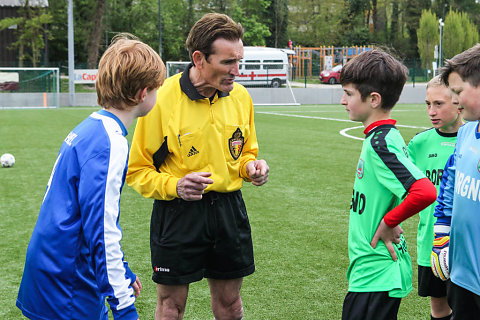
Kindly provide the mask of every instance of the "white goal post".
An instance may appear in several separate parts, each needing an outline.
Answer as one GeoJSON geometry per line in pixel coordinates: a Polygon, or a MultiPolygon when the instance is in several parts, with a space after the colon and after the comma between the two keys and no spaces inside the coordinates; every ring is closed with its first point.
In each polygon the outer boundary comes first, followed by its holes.
{"type": "Polygon", "coordinates": [[[12,108],[58,108],[60,101],[60,79],[59,68],[34,68],[8,67],[0,67],[0,109],[12,108]]]}
{"type": "MultiPolygon", "coordinates": [[[[301,105],[297,102],[289,80],[290,76],[290,65],[280,60],[265,57],[265,59],[260,58],[256,59],[244,59],[240,61],[239,70],[239,76],[234,80],[246,87],[250,94],[254,105],[301,105]]],[[[185,70],[190,62],[178,61],[166,61],[167,78],[185,70]]]]}

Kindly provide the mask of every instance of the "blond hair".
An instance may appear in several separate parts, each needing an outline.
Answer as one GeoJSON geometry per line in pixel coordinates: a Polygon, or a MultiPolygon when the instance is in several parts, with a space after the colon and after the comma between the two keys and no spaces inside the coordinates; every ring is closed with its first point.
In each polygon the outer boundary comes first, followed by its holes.
{"type": "Polygon", "coordinates": [[[102,56],[99,63],[98,72],[96,83],[97,99],[99,105],[105,108],[128,109],[140,103],[136,96],[139,90],[146,88],[149,90],[156,89],[163,83],[165,76],[165,67],[161,58],[151,47],[129,34],[119,34],[114,38],[112,43],[102,56]]]}
{"type": "Polygon", "coordinates": [[[438,75],[434,77],[427,83],[426,89],[428,89],[432,87],[446,87],[446,85],[444,84],[440,75],[438,75]]]}

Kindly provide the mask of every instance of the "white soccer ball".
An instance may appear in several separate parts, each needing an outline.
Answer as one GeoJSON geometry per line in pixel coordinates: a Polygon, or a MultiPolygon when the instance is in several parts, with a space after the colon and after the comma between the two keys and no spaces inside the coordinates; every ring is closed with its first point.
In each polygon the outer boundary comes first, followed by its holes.
{"type": "Polygon", "coordinates": [[[4,153],[0,158],[0,163],[2,167],[12,167],[15,163],[15,158],[12,154],[8,153],[4,153]]]}

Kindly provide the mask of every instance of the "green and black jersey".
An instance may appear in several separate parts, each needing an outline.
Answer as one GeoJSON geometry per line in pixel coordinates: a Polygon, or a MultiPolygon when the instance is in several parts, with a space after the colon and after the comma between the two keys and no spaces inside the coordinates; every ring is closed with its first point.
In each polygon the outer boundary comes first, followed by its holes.
{"type": "Polygon", "coordinates": [[[380,240],[374,250],[370,243],[377,228],[385,214],[397,206],[406,196],[413,183],[426,177],[409,159],[405,143],[399,131],[391,124],[381,124],[368,132],[365,139],[357,167],[350,212],[348,243],[350,264],[347,273],[350,292],[369,292],[388,291],[390,297],[403,298],[412,290],[412,266],[405,239],[402,235],[400,244],[394,245],[398,260],[394,262],[390,255],[384,242],[380,240]]]}
{"type": "MultiPolygon", "coordinates": [[[[419,133],[413,137],[407,148],[410,157],[413,163],[430,179],[437,189],[437,194],[441,181],[444,167],[449,157],[454,151],[457,138],[457,133],[444,133],[432,128],[419,133]]],[[[422,266],[431,267],[430,258],[434,236],[433,227],[436,219],[433,215],[437,202],[435,202],[420,213],[420,219],[418,227],[417,240],[417,263],[422,266]]]]}

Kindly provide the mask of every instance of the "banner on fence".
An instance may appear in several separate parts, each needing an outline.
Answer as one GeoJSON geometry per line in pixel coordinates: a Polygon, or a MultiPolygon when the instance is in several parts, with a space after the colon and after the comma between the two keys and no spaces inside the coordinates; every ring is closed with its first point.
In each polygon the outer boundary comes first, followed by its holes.
{"type": "Polygon", "coordinates": [[[94,84],[96,80],[98,71],[98,69],[77,69],[75,70],[74,71],[74,82],[77,83],[90,84],[94,84]]]}

